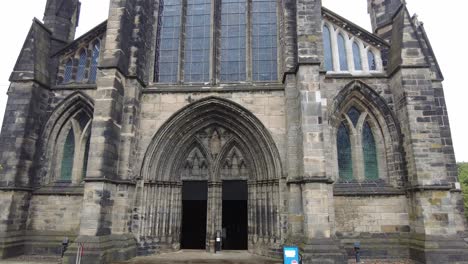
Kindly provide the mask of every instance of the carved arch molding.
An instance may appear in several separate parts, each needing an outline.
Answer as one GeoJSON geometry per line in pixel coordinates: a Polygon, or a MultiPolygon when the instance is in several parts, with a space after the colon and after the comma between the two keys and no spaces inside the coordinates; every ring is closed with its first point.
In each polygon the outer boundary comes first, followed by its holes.
{"type": "Polygon", "coordinates": [[[279,183],[281,176],[281,164],[278,150],[269,132],[255,116],[239,105],[227,100],[214,97],[209,97],[185,107],[170,118],[155,135],[146,153],[142,167],[140,184],[137,192],[135,214],[133,220],[133,231],[138,234],[141,251],[153,248],[178,249],[180,245],[182,217],[182,181],[208,181],[207,220],[206,249],[214,246],[210,244],[217,230],[221,230],[222,218],[222,180],[242,180],[248,182],[248,246],[251,251],[262,248],[276,248],[281,244],[282,232],[280,226],[281,218],[279,202],[280,198],[279,183]]]}

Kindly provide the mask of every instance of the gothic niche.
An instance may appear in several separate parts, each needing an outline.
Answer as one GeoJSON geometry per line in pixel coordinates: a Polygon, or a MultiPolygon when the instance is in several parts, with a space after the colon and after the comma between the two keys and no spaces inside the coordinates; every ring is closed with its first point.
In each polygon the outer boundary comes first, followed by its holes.
{"type": "Polygon", "coordinates": [[[234,146],[228,153],[221,166],[221,179],[225,180],[236,179],[248,180],[249,175],[245,160],[243,156],[239,150],[234,146]]]}

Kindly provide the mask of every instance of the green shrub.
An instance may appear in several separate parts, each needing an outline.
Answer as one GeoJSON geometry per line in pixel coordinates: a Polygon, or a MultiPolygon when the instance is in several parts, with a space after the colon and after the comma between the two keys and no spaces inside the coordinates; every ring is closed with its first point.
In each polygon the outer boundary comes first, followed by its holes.
{"type": "Polygon", "coordinates": [[[468,219],[468,163],[458,163],[457,166],[458,166],[458,170],[459,180],[461,184],[464,195],[465,215],[468,219]]]}

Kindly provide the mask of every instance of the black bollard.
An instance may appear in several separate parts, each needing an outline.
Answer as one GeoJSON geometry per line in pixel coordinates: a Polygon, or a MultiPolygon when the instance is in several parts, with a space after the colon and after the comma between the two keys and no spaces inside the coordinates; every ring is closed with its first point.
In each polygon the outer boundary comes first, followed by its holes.
{"type": "Polygon", "coordinates": [[[64,254],[68,247],[69,243],[69,238],[67,237],[65,237],[62,242],[62,246],[61,255],[62,259],[64,256],[64,254]]]}
{"type": "Polygon", "coordinates": [[[356,263],[360,263],[361,262],[360,259],[360,242],[355,242],[354,244],[354,248],[356,263]]]}

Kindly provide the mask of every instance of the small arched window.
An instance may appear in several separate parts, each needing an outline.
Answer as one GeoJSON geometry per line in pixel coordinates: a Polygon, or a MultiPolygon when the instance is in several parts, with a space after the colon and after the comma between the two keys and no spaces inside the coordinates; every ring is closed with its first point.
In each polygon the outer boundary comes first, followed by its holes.
{"type": "Polygon", "coordinates": [[[63,83],[67,83],[71,82],[72,78],[73,68],[73,63],[72,59],[68,59],[65,65],[64,72],[64,74],[63,83]]]}
{"type": "Polygon", "coordinates": [[[98,63],[100,52],[100,45],[99,41],[96,41],[93,45],[92,59],[91,60],[89,76],[89,82],[91,83],[95,83],[97,75],[97,71],[98,63]]]}
{"type": "Polygon", "coordinates": [[[63,153],[61,165],[61,169],[60,180],[65,181],[70,181],[72,180],[73,170],[74,156],[75,148],[75,140],[73,130],[74,129],[70,128],[63,147],[63,153]]]}
{"type": "Polygon", "coordinates": [[[324,54],[325,70],[328,71],[332,71],[333,69],[333,58],[332,54],[331,35],[330,30],[328,26],[326,25],[324,25],[323,30],[323,36],[324,50],[324,54]]]}
{"type": "Polygon", "coordinates": [[[353,172],[352,155],[351,151],[352,151],[349,131],[343,122],[338,128],[337,137],[337,152],[338,156],[339,178],[342,180],[348,181],[353,179],[353,172]]]}
{"type": "Polygon", "coordinates": [[[339,58],[340,64],[340,70],[343,71],[348,71],[347,55],[345,43],[345,40],[342,34],[338,34],[338,39],[337,37],[338,43],[339,58]]]}
{"type": "Polygon", "coordinates": [[[353,42],[353,46],[352,44],[353,50],[353,54],[354,66],[356,71],[362,71],[362,67],[361,54],[359,46],[356,42],[353,42]]]}
{"type": "Polygon", "coordinates": [[[373,52],[369,50],[367,54],[368,60],[369,70],[373,71],[377,70],[376,62],[374,53],[373,52]]]}
{"type": "Polygon", "coordinates": [[[363,154],[365,174],[365,178],[371,180],[375,180],[379,178],[378,169],[377,153],[375,140],[370,126],[368,122],[365,122],[362,131],[362,142],[363,154]]]}
{"type": "Polygon", "coordinates": [[[86,51],[83,49],[80,54],[79,59],[77,71],[76,80],[78,82],[82,82],[85,76],[86,63],[87,57],[86,51]]]}

